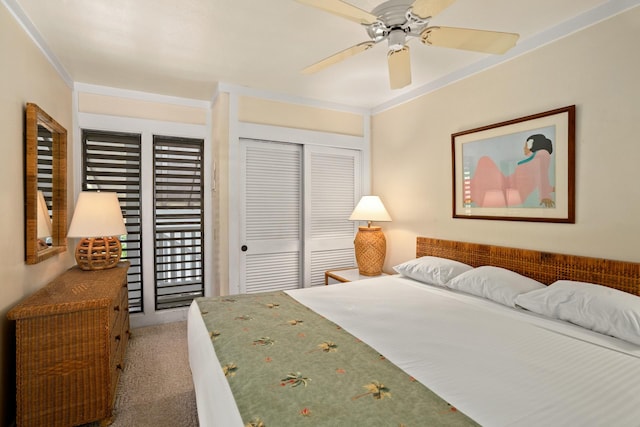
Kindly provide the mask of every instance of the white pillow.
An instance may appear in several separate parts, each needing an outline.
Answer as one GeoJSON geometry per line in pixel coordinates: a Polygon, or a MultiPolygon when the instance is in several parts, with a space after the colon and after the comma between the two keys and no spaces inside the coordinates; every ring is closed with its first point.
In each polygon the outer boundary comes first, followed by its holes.
{"type": "Polygon", "coordinates": [[[493,266],[482,266],[463,273],[449,281],[446,285],[446,287],[492,300],[511,307],[515,307],[515,299],[518,295],[535,290],[547,288],[545,285],[533,279],[521,275],[511,270],[493,266]]]}
{"type": "Polygon", "coordinates": [[[640,345],[640,297],[618,290],[595,284],[572,281],[561,280],[555,282],[546,289],[535,291],[516,297],[516,304],[526,309],[545,316],[567,321],[597,332],[616,337],[640,345]]]}
{"type": "Polygon", "coordinates": [[[442,286],[452,278],[464,272],[474,268],[464,263],[449,259],[430,256],[423,257],[411,260],[393,267],[396,272],[413,279],[425,283],[435,285],[442,286]]]}

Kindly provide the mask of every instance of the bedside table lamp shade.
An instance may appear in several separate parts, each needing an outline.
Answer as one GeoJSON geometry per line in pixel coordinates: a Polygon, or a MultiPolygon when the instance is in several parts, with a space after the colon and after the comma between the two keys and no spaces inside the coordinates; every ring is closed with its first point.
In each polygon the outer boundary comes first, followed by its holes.
{"type": "Polygon", "coordinates": [[[75,258],[80,269],[87,270],[101,270],[115,267],[121,257],[121,244],[118,237],[127,234],[117,194],[109,192],[80,192],[67,237],[82,238],[76,247],[75,258]]]}
{"type": "Polygon", "coordinates": [[[392,221],[382,202],[378,196],[363,196],[355,208],[349,219],[356,221],[367,221],[367,226],[360,226],[354,241],[356,259],[360,274],[367,276],[376,276],[382,274],[382,269],[386,253],[386,240],[384,234],[379,226],[371,226],[371,221],[392,221]]]}

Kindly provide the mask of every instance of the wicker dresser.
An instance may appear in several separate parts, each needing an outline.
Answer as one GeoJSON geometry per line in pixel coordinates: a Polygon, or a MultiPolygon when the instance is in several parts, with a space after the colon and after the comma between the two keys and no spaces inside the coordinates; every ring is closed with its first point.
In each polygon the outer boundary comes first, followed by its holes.
{"type": "Polygon", "coordinates": [[[127,278],[128,262],[121,262],[115,268],[97,271],[83,271],[74,266],[8,312],[8,317],[16,322],[17,426],[73,426],[100,420],[104,426],[111,423],[115,392],[120,373],[129,336],[129,324],[127,278]]]}

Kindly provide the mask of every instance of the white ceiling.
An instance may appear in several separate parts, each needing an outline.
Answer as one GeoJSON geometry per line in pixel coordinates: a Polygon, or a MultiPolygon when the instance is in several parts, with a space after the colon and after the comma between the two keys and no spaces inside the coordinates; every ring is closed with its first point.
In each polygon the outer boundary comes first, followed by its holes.
{"type": "MultiPolygon", "coordinates": [[[[389,89],[385,43],[312,75],[302,75],[299,70],[321,59],[368,39],[366,32],[359,24],[289,0],[1,0],[43,42],[44,47],[66,72],[71,81],[202,100],[211,100],[219,82],[280,94],[370,109],[410,97],[517,55],[639,4],[639,0],[459,0],[432,20],[431,24],[520,33],[520,38],[515,48],[506,55],[497,57],[472,52],[425,46],[417,40],[410,41],[413,84],[395,92],[389,89]]],[[[349,0],[353,5],[371,11],[382,0],[349,0]]]]}

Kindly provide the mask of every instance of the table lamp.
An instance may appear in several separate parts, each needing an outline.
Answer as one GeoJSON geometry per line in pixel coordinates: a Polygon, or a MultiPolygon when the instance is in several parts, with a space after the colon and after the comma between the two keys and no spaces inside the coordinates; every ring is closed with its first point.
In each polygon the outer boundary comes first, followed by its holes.
{"type": "Polygon", "coordinates": [[[38,250],[47,249],[48,247],[46,240],[47,238],[52,236],[52,223],[46,203],[43,192],[39,190],[37,193],[37,228],[38,250]]]}
{"type": "Polygon", "coordinates": [[[366,276],[376,276],[382,274],[382,269],[386,253],[386,240],[380,226],[371,226],[371,221],[392,221],[379,196],[363,196],[351,214],[349,220],[360,221],[367,221],[367,226],[359,226],[359,230],[354,241],[356,260],[358,265],[359,273],[366,276]]]}
{"type": "Polygon", "coordinates": [[[115,267],[121,257],[121,244],[118,237],[127,234],[117,194],[110,192],[80,192],[67,237],[81,238],[76,248],[75,256],[78,266],[83,270],[101,270],[115,267]]]}

